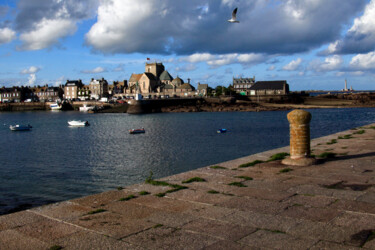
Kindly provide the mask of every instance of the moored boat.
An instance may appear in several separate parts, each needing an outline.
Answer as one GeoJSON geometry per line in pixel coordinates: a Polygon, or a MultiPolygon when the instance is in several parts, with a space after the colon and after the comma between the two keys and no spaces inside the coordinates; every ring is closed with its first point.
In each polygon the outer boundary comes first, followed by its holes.
{"type": "Polygon", "coordinates": [[[10,127],[9,127],[11,131],[27,131],[31,130],[32,126],[28,124],[29,125],[22,125],[16,124],[18,125],[10,125],[10,127]]]}
{"type": "Polygon", "coordinates": [[[133,129],[129,130],[129,133],[132,134],[136,134],[145,133],[145,129],[143,128],[141,129],[133,129]]]}
{"type": "Polygon", "coordinates": [[[91,125],[87,122],[89,121],[74,120],[70,120],[72,121],[68,121],[69,126],[78,127],[82,127],[91,125]]]}
{"type": "Polygon", "coordinates": [[[95,108],[95,106],[89,106],[85,104],[81,107],[79,107],[79,111],[87,112],[91,110],[94,110],[95,108]]]}
{"type": "Polygon", "coordinates": [[[62,105],[56,102],[57,103],[54,103],[50,104],[50,109],[53,110],[61,110],[62,109],[62,105]]]}
{"type": "Polygon", "coordinates": [[[226,133],[227,131],[227,129],[223,128],[218,130],[217,129],[217,133],[226,133]]]}

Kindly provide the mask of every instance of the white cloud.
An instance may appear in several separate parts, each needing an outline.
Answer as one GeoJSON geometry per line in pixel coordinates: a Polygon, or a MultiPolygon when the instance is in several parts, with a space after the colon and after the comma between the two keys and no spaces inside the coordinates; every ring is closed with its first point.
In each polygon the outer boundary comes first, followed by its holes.
{"type": "Polygon", "coordinates": [[[28,78],[28,84],[31,86],[35,84],[36,80],[36,74],[30,74],[28,78]]]}
{"type": "Polygon", "coordinates": [[[325,72],[339,70],[341,67],[343,63],[343,60],[341,56],[335,55],[330,57],[325,58],[324,62],[323,62],[319,60],[318,59],[311,62],[309,68],[309,69],[314,71],[317,72],[325,72]]]}
{"type": "Polygon", "coordinates": [[[101,67],[97,67],[91,70],[83,70],[80,72],[87,74],[91,74],[102,73],[107,71],[105,68],[101,67]]]}
{"type": "Polygon", "coordinates": [[[15,39],[16,37],[16,32],[11,29],[7,28],[0,28],[0,45],[3,44],[8,43],[15,39]]]}
{"type": "Polygon", "coordinates": [[[214,59],[216,57],[208,53],[195,53],[195,54],[188,56],[185,60],[192,63],[202,62],[206,62],[214,59]]]}
{"type": "Polygon", "coordinates": [[[40,72],[40,68],[35,66],[32,66],[26,69],[23,69],[21,72],[21,74],[34,74],[38,72],[39,70],[40,72]]]}
{"type": "Polygon", "coordinates": [[[59,19],[53,20],[43,19],[36,27],[35,29],[21,34],[20,37],[21,41],[23,41],[23,45],[19,48],[22,50],[38,50],[46,48],[58,43],[59,39],[66,36],[74,34],[77,28],[74,22],[69,20],[59,19]]]}
{"type": "Polygon", "coordinates": [[[375,69],[375,52],[369,52],[371,53],[363,54],[359,54],[353,57],[350,63],[350,67],[356,69],[368,70],[369,69],[375,69]]]}
{"type": "Polygon", "coordinates": [[[367,5],[362,16],[355,18],[352,26],[347,32],[344,38],[331,43],[327,49],[324,53],[331,54],[343,54],[362,53],[366,53],[375,49],[375,0],[371,0],[367,5]]]}
{"type": "Polygon", "coordinates": [[[297,58],[297,59],[292,61],[283,67],[282,69],[286,71],[293,71],[297,70],[302,62],[302,59],[301,58],[297,58]]]}
{"type": "MultiPolygon", "coordinates": [[[[102,0],[97,11],[97,20],[85,37],[86,43],[95,50],[105,53],[129,53],[138,52],[142,53],[186,55],[195,53],[202,54],[206,53],[213,54],[246,54],[251,52],[258,54],[271,54],[308,51],[335,39],[340,35],[342,25],[347,23],[363,8],[365,0],[351,0],[347,1],[337,0],[324,1],[320,0],[307,0],[302,2],[298,0],[279,0],[275,1],[253,0],[224,0],[220,1],[196,0],[185,1],[165,0],[144,0],[140,1],[128,0],[102,0]],[[241,23],[233,25],[225,21],[230,17],[234,5],[238,7],[238,14],[241,18],[241,23]]],[[[225,60],[215,62],[215,64],[225,64],[225,60]]]]}

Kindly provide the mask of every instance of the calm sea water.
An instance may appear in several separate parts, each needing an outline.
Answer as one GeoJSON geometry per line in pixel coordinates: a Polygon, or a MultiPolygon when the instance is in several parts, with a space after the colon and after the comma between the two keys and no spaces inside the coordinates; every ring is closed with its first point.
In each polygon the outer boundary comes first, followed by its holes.
{"type": "MultiPolygon", "coordinates": [[[[7,213],[39,205],[73,198],[100,192],[144,181],[152,170],[156,178],[162,177],[210,165],[275,148],[289,145],[289,126],[286,116],[288,111],[258,112],[188,113],[170,113],[139,115],[117,114],[88,114],[72,111],[70,112],[34,112],[0,113],[0,214],[7,213]],[[33,130],[26,132],[11,132],[8,127],[12,124],[32,124],[33,130]],[[66,122],[73,119],[88,120],[92,126],[80,128],[70,128],[66,122]],[[147,130],[145,134],[129,135],[128,129],[143,127],[147,130]],[[216,134],[218,128],[228,128],[227,134],[216,134]]],[[[375,122],[375,108],[354,108],[352,109],[323,109],[307,110],[312,113],[311,136],[314,138],[375,122]]]]}

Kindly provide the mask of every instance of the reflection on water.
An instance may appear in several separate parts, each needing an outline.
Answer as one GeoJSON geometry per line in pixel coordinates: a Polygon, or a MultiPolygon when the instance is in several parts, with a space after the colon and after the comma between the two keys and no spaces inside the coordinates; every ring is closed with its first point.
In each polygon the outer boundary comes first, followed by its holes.
{"type": "MultiPolygon", "coordinates": [[[[275,112],[239,112],[217,113],[181,113],[138,115],[116,114],[90,114],[75,112],[36,112],[0,113],[0,142],[0,214],[18,209],[50,202],[64,200],[99,192],[144,181],[152,170],[156,178],[194,169],[275,148],[288,145],[289,139],[289,125],[286,118],[287,111],[275,112]],[[17,123],[30,124],[34,127],[30,132],[11,132],[8,125],[17,123]],[[73,128],[68,126],[67,121],[75,119],[90,121],[90,127],[73,128]],[[130,128],[146,128],[146,134],[131,135],[127,132],[130,128]],[[223,135],[215,133],[218,128],[225,128],[229,131],[223,135]]],[[[325,109],[307,110],[312,113],[311,136],[314,138],[374,122],[374,109],[365,108],[361,109],[325,109]]]]}

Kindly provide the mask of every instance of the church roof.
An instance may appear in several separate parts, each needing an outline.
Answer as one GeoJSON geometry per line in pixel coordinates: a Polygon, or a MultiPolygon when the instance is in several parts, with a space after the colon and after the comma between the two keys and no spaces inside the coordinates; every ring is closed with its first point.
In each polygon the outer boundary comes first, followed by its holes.
{"type": "Polygon", "coordinates": [[[139,81],[139,80],[143,74],[135,74],[133,73],[130,78],[129,81],[130,82],[134,82],[139,81]]]}
{"type": "Polygon", "coordinates": [[[164,80],[172,81],[173,79],[173,78],[169,73],[169,72],[165,70],[165,71],[162,72],[159,78],[163,81],[164,80]]]}
{"type": "Polygon", "coordinates": [[[172,83],[177,86],[181,86],[180,85],[184,84],[184,81],[180,78],[178,76],[174,79],[173,79],[172,83]]]}

